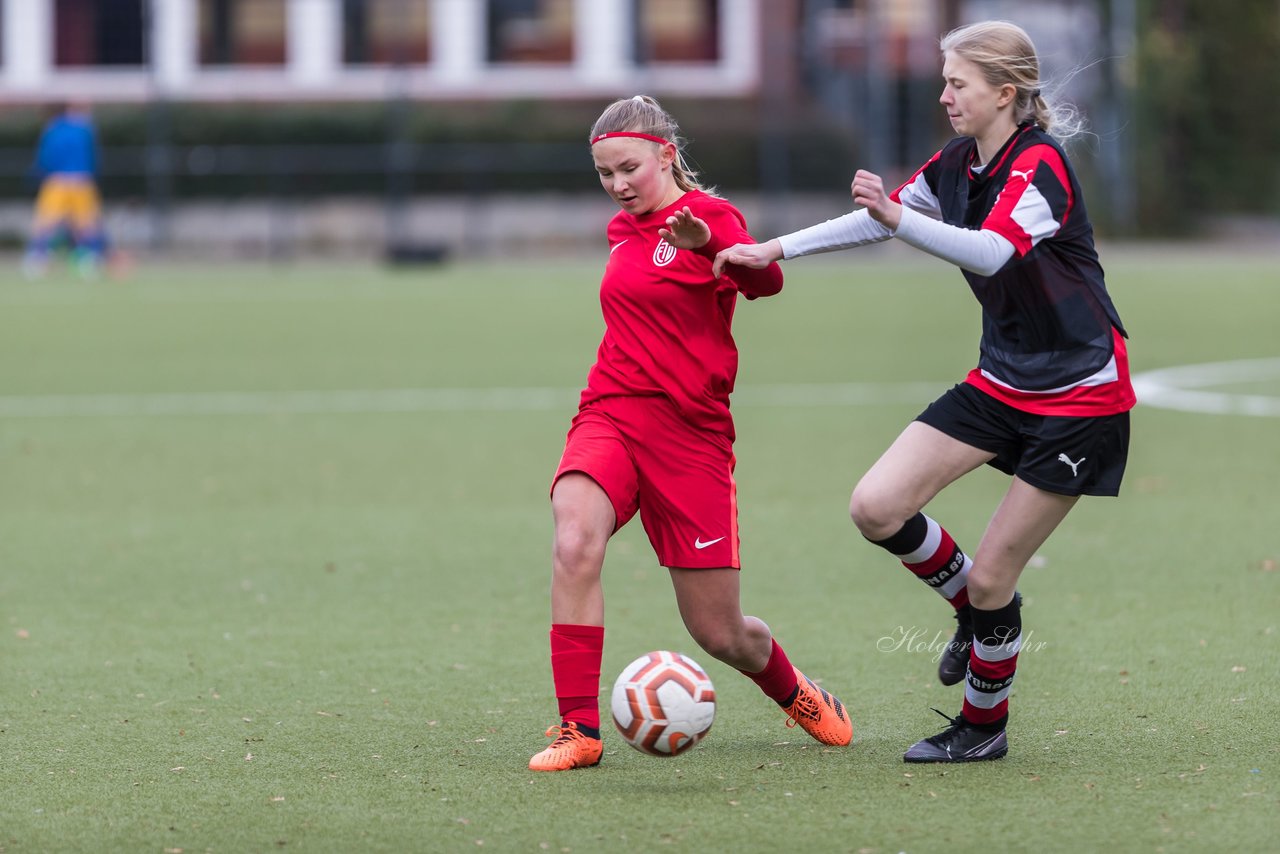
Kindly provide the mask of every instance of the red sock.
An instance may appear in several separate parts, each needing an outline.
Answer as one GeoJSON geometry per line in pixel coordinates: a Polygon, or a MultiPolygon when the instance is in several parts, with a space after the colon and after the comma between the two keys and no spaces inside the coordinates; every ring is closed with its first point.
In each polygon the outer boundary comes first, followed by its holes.
{"type": "Polygon", "coordinates": [[[561,719],[597,729],[601,726],[598,701],[604,633],[604,626],[553,624],[550,632],[551,660],[555,690],[561,719]]]}
{"type": "Polygon", "coordinates": [[[786,654],[774,639],[770,658],[764,669],[757,673],[742,672],[756,683],[766,695],[780,704],[790,700],[797,690],[798,684],[794,669],[786,654]]]}

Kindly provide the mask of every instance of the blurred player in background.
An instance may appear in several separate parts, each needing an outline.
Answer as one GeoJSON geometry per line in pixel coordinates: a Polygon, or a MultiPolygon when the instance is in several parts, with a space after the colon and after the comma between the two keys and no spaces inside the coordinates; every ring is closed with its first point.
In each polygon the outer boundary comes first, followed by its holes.
{"type": "Polygon", "coordinates": [[[40,277],[46,273],[55,244],[61,239],[69,239],[73,248],[73,262],[78,272],[86,276],[96,275],[104,255],[104,240],[101,219],[101,203],[96,180],[98,168],[97,140],[90,109],[85,103],[58,106],[39,138],[33,172],[40,183],[36,202],[31,236],[23,264],[24,273],[29,277],[40,277]]]}
{"type": "Polygon", "coordinates": [[[983,329],[978,366],[915,419],[855,486],[850,515],[864,537],[890,552],[953,606],[959,627],[940,660],[939,677],[947,686],[966,679],[962,711],[943,732],[914,744],[903,757],[907,762],[958,762],[996,759],[1005,755],[1008,700],[1023,633],[1016,584],[1024,567],[1082,495],[1117,495],[1126,463],[1133,395],[1123,326],[1106,290],[1079,184],[1059,141],[1080,132],[1071,108],[1049,104],[1042,93],[1036,49],[1023,29],[1005,22],[986,22],[957,29],[942,40],[944,89],[940,99],[958,135],[898,189],[886,195],[880,176],[858,170],[852,185],[853,202],[866,208],[766,243],[735,246],[719,252],[715,263],[762,267],[777,261],[896,238],[959,266],[982,307],[983,329]],[[1013,477],[971,560],[940,525],[921,511],[941,489],[985,463],[1013,477]]]}
{"type": "Polygon", "coordinates": [[[608,539],[638,512],[660,564],[669,569],[680,614],[693,639],[712,656],[744,672],[800,726],[822,743],[844,746],[852,740],[852,726],[842,704],[794,668],[764,622],[741,612],[733,421],[728,407],[737,369],[737,353],[730,327],[739,292],[749,299],[776,294],[783,285],[779,266],[765,263],[757,270],[730,268],[721,279],[711,275],[716,250],[750,239],[741,214],[730,203],[703,189],[683,160],[679,130],[672,118],[651,98],[639,96],[610,104],[591,129],[591,152],[603,188],[622,209],[608,225],[609,254],[599,294],[607,328],[570,429],[551,491],[554,531],[550,645],[553,679],[561,723],[546,731],[553,743],[529,761],[532,770],[557,771],[598,764],[602,753],[598,696],[603,646],[604,603],[601,576],[608,539]]]}

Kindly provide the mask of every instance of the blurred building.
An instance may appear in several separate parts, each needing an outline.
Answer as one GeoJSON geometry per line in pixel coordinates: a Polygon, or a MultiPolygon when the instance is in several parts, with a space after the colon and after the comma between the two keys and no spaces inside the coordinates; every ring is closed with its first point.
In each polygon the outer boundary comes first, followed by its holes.
{"type": "Polygon", "coordinates": [[[1023,23],[1036,40],[1051,72],[1106,56],[1098,9],[1134,5],[1132,0],[591,0],[0,0],[0,100],[10,103],[87,99],[99,102],[304,101],[563,99],[603,98],[643,91],[665,96],[767,99],[773,114],[789,118],[789,109],[809,100],[846,125],[879,129],[867,140],[872,161],[880,166],[910,163],[932,142],[937,107],[938,35],[966,20],[1003,16],[1023,23]]]}
{"type": "MultiPolygon", "coordinates": [[[[364,173],[386,205],[391,239],[411,239],[410,201],[448,192],[463,174],[470,199],[503,189],[502,172],[525,163],[548,175],[579,175],[578,111],[571,140],[556,149],[534,145],[519,132],[487,148],[467,139],[429,145],[408,135],[405,105],[417,103],[458,115],[457,105],[528,101],[544,119],[575,102],[594,111],[608,99],[643,92],[681,101],[680,118],[701,143],[729,153],[711,179],[735,192],[747,186],[766,197],[767,225],[778,229],[809,220],[815,212],[787,195],[840,186],[856,167],[870,167],[894,180],[929,156],[950,130],[939,107],[939,35],[967,21],[998,17],[1018,21],[1035,38],[1050,79],[1067,79],[1066,95],[1103,120],[1102,133],[1121,125],[1115,84],[1087,64],[1127,50],[1103,24],[1100,10],[1131,10],[1136,0],[0,0],[0,106],[86,100],[145,111],[145,145],[118,145],[104,153],[104,172],[150,212],[114,229],[123,239],[164,246],[181,233],[189,202],[215,195],[268,198],[333,192],[337,176],[364,173]],[[317,109],[361,103],[391,105],[383,139],[348,145],[308,138],[277,145],[236,140],[176,139],[168,105],[201,105],[312,105],[317,109]],[[225,190],[250,183],[254,194],[225,190]]],[[[0,181],[15,186],[29,165],[29,147],[0,143],[0,181]]],[[[274,206],[268,234],[286,233],[316,208],[274,206]]],[[[1118,208],[1125,208],[1127,185],[1109,181],[1118,208]]],[[[1118,159],[1103,169],[1110,175],[1129,174],[1118,159]]],[[[831,203],[847,204],[837,191],[831,203]]]]}
{"type": "Polygon", "coordinates": [[[641,89],[696,95],[745,95],[778,77],[793,85],[802,66],[867,68],[870,61],[890,76],[935,67],[938,34],[966,17],[985,17],[989,11],[1045,24],[1042,33],[1064,33],[1062,10],[1097,6],[1096,2],[1029,0],[1013,3],[953,0],[0,0],[0,92],[7,100],[86,97],[98,100],[137,100],[161,94],[174,99],[354,99],[383,97],[391,84],[416,97],[498,98],[515,96],[578,97],[641,89]]]}
{"type": "Polygon", "coordinates": [[[581,97],[638,88],[695,94],[742,95],[757,88],[761,65],[759,48],[762,13],[768,4],[755,0],[0,0],[0,92],[7,100],[88,97],[97,100],[136,100],[161,95],[175,99],[361,99],[385,97],[390,89],[417,98],[581,97]]]}

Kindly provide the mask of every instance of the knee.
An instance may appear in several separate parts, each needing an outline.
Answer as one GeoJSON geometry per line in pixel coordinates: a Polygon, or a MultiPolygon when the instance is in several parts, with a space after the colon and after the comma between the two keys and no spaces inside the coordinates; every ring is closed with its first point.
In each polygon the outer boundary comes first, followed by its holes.
{"type": "Polygon", "coordinates": [[[873,541],[887,538],[897,532],[902,526],[910,514],[904,515],[899,511],[891,496],[860,482],[851,495],[849,509],[851,518],[855,525],[863,536],[873,541]]]}
{"type": "Polygon", "coordinates": [[[702,650],[719,661],[734,664],[740,656],[738,639],[735,634],[724,627],[703,625],[705,626],[688,626],[690,634],[702,650]]]}
{"type": "Polygon", "coordinates": [[[996,592],[989,579],[981,574],[971,570],[965,581],[965,585],[971,602],[985,603],[991,599],[996,592]]]}
{"type": "Polygon", "coordinates": [[[984,572],[976,563],[966,579],[966,586],[971,604],[981,610],[993,610],[1004,607],[1014,596],[1017,578],[1007,579],[984,572]]]}
{"type": "Polygon", "coordinates": [[[574,520],[568,520],[556,526],[553,548],[553,562],[557,573],[574,576],[586,573],[597,572],[603,561],[608,536],[587,525],[574,520]]]}
{"type": "Polygon", "coordinates": [[[738,667],[742,654],[742,631],[731,624],[717,620],[690,620],[686,617],[685,626],[694,642],[709,656],[734,667],[738,667]]]}

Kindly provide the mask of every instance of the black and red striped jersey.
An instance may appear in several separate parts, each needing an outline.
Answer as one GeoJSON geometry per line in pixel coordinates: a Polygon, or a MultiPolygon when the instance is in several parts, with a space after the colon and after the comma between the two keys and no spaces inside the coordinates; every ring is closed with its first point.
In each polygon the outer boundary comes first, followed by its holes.
{"type": "Polygon", "coordinates": [[[1021,410],[1041,414],[1095,416],[1128,411],[1136,400],[1129,377],[1124,328],[1107,291],[1079,183],[1061,147],[1047,134],[1031,123],[1022,125],[985,167],[977,168],[977,144],[971,136],[952,140],[891,195],[895,201],[954,226],[993,231],[1014,244],[1014,256],[994,275],[985,276],[965,270],[964,276],[982,308],[983,326],[978,366],[967,376],[968,383],[1021,410]]]}

